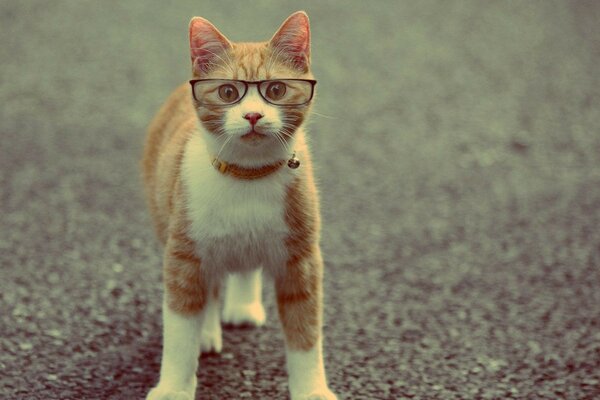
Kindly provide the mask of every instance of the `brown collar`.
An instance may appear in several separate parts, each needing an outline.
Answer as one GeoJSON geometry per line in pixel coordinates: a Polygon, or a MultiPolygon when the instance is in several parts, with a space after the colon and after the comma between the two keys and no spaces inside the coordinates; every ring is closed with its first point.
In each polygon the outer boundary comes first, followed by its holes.
{"type": "Polygon", "coordinates": [[[229,175],[237,179],[252,180],[265,177],[279,170],[284,165],[285,161],[281,160],[275,163],[255,168],[248,168],[233,164],[215,158],[212,159],[212,164],[215,169],[225,175],[229,175]]]}

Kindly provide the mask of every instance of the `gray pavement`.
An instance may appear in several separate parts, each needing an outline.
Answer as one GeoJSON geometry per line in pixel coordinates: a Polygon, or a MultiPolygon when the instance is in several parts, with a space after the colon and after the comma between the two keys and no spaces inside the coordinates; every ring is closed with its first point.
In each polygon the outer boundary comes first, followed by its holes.
{"type": "MultiPolygon", "coordinates": [[[[593,1],[347,1],[343,2],[217,1],[25,1],[1,1],[0,5],[0,399],[140,399],[157,378],[160,354],[161,251],[154,237],[142,197],[138,165],[146,124],[173,87],[188,78],[187,22],[194,14],[208,18],[233,40],[267,39],[290,12],[305,8],[312,20],[314,70],[319,81],[317,104],[310,131],[323,200],[324,229],[322,242],[326,264],[326,361],[331,386],[345,399],[600,399],[600,228],[600,3],[593,1]]],[[[264,330],[226,330],[223,355],[202,357],[198,399],[287,399],[282,343],[270,287],[265,289],[269,320],[264,330]]]]}

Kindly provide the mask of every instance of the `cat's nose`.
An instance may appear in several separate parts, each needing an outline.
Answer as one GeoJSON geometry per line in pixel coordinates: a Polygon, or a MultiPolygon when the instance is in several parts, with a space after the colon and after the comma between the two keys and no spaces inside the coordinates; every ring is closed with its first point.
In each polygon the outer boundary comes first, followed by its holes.
{"type": "Polygon", "coordinates": [[[244,115],[244,118],[248,120],[251,124],[253,126],[256,124],[259,119],[263,117],[263,115],[259,113],[255,112],[251,112],[244,115]]]}

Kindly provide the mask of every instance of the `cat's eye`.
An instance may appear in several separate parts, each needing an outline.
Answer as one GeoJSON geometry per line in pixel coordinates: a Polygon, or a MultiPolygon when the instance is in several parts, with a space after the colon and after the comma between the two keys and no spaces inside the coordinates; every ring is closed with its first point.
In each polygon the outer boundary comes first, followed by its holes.
{"type": "Polygon", "coordinates": [[[232,103],[239,99],[239,92],[235,86],[231,84],[220,85],[218,92],[220,98],[226,103],[232,103]]]}
{"type": "Polygon", "coordinates": [[[286,87],[285,83],[278,81],[270,83],[267,87],[265,95],[270,100],[276,101],[279,100],[285,95],[286,91],[286,87]]]}
{"type": "Polygon", "coordinates": [[[279,106],[297,106],[306,104],[310,102],[314,94],[314,87],[317,81],[302,79],[280,79],[276,80],[269,80],[258,82],[259,91],[263,99],[272,104],[279,106]]]}

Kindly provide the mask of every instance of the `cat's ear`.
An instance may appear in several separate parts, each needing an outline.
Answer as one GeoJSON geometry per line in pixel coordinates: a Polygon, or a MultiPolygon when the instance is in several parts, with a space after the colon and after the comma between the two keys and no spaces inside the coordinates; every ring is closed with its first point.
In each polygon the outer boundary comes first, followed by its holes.
{"type": "Polygon", "coordinates": [[[195,17],[190,21],[189,28],[190,49],[194,75],[201,75],[206,73],[217,60],[222,59],[220,55],[224,52],[230,50],[232,46],[230,41],[222,34],[218,30],[214,25],[207,20],[201,17],[195,17]]]}
{"type": "Polygon", "coordinates": [[[298,11],[289,16],[283,23],[274,35],[270,41],[270,45],[274,52],[278,52],[283,58],[289,60],[293,66],[303,72],[307,71],[310,64],[310,29],[308,15],[303,11],[298,11]]]}

